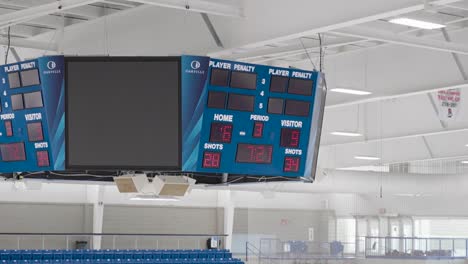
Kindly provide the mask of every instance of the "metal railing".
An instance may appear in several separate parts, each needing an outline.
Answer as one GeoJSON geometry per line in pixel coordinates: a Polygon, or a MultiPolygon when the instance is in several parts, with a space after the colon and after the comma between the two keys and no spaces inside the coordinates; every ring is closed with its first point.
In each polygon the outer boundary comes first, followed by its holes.
{"type": "Polygon", "coordinates": [[[226,234],[139,234],[117,233],[0,233],[0,248],[5,249],[206,249],[208,239],[214,239],[221,241],[219,247],[224,248],[226,234]]]}
{"type": "Polygon", "coordinates": [[[299,261],[314,259],[355,259],[355,243],[329,242],[297,241],[282,241],[278,239],[271,239],[260,239],[259,248],[248,242],[246,244],[246,261],[252,262],[252,254],[259,263],[295,263],[299,261]]]}
{"type": "Polygon", "coordinates": [[[464,259],[468,258],[468,239],[462,238],[432,238],[410,237],[366,237],[365,242],[365,258],[402,258],[409,259],[413,258],[418,259],[464,259]]]}

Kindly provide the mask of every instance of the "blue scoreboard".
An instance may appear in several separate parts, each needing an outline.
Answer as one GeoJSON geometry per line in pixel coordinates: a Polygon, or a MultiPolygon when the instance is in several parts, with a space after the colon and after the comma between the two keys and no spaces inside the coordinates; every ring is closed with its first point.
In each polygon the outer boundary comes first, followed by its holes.
{"type": "Polygon", "coordinates": [[[183,113],[182,117],[183,145],[183,171],[295,177],[313,177],[316,165],[326,91],[323,75],[319,72],[266,66],[214,59],[206,57],[182,56],[182,99],[183,113]]]}
{"type": "Polygon", "coordinates": [[[63,85],[63,56],[51,56],[2,66],[0,72],[0,172],[13,172],[59,170],[65,170],[64,161],[64,103],[65,99],[63,85]]]}
{"type": "MultiPolygon", "coordinates": [[[[314,177],[316,166],[326,92],[324,77],[321,72],[257,65],[198,56],[182,56],[177,58],[180,63],[179,73],[180,137],[180,170],[184,172],[213,173],[222,173],[265,176],[314,177]]],[[[22,172],[66,170],[66,145],[67,139],[66,114],[66,59],[62,56],[50,56],[1,66],[0,77],[0,172],[22,172]]],[[[154,120],[144,120],[160,126],[165,129],[164,125],[154,120]]],[[[118,111],[134,111],[134,109],[123,108],[118,111]]],[[[84,120],[90,116],[78,116],[84,120]]],[[[129,140],[137,134],[127,136],[129,140]]],[[[157,82],[153,86],[158,89],[157,82]]],[[[84,143],[87,136],[83,135],[84,143]]]]}

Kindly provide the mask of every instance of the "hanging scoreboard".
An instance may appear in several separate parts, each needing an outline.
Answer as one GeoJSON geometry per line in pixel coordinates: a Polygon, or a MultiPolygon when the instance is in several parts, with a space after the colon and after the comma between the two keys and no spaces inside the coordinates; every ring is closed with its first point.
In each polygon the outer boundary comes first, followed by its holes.
{"type": "Polygon", "coordinates": [[[63,61],[63,56],[50,56],[28,61],[1,66],[0,74],[0,172],[14,172],[60,170],[65,170],[64,159],[64,112],[63,61]]]}
{"type": "Polygon", "coordinates": [[[0,172],[23,172],[76,169],[135,170],[177,170],[185,172],[242,174],[263,176],[314,177],[317,158],[326,91],[323,76],[320,72],[265,66],[193,56],[169,57],[73,57],[51,56],[2,66],[0,73],[0,172]]]}
{"type": "Polygon", "coordinates": [[[275,176],[299,177],[304,176],[313,178],[316,164],[326,90],[322,73],[301,70],[273,67],[213,59],[206,57],[182,56],[183,154],[183,171],[275,176]]]}

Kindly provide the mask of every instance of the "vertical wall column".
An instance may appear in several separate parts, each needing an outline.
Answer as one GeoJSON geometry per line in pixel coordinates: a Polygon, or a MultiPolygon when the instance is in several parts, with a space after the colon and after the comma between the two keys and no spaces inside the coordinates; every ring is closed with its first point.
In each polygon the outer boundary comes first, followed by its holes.
{"type": "MultiPolygon", "coordinates": [[[[95,193],[93,201],[93,233],[98,234],[102,233],[103,227],[103,222],[104,204],[103,199],[104,201],[104,196],[105,186],[98,185],[100,186],[92,186],[95,187],[94,193],[95,191],[95,193]]],[[[103,236],[93,236],[92,240],[93,244],[92,242],[93,249],[101,249],[102,237],[103,236]]]]}
{"type": "Polygon", "coordinates": [[[234,214],[235,206],[234,202],[232,198],[232,194],[230,190],[222,190],[218,192],[218,206],[224,208],[224,218],[223,230],[224,234],[229,235],[225,238],[225,242],[224,247],[227,249],[231,250],[232,246],[233,227],[234,221],[234,214]]]}

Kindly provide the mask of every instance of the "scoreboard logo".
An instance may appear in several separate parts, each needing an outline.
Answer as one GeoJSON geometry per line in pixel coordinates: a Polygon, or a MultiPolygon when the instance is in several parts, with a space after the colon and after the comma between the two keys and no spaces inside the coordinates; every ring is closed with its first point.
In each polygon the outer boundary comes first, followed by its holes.
{"type": "Polygon", "coordinates": [[[47,62],[46,66],[48,70],[46,70],[42,73],[47,74],[60,74],[61,72],[61,70],[59,69],[57,69],[57,64],[56,62],[51,60],[47,62]]]}
{"type": "Polygon", "coordinates": [[[47,68],[50,70],[54,70],[56,67],[56,63],[53,61],[49,61],[47,64],[47,68]]]}
{"type": "Polygon", "coordinates": [[[205,74],[205,71],[201,69],[201,63],[197,60],[192,60],[190,64],[190,68],[186,67],[188,68],[184,71],[187,73],[194,74],[205,74]]]}
{"type": "Polygon", "coordinates": [[[195,60],[191,62],[191,67],[194,71],[195,70],[199,69],[201,65],[199,61],[195,60]]]}

